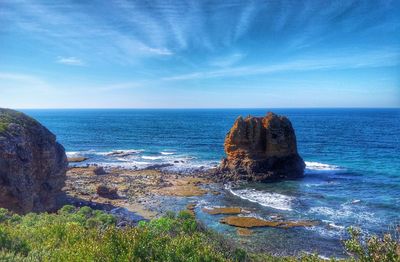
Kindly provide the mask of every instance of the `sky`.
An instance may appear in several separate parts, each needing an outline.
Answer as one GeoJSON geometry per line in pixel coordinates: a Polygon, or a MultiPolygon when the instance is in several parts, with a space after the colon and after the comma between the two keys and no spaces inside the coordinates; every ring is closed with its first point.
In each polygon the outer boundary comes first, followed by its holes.
{"type": "Polygon", "coordinates": [[[400,107],[400,1],[396,0],[312,0],[308,1],[262,0],[174,0],[56,1],[44,1],[0,0],[0,107],[21,108],[282,108],[305,107],[400,107]]]}

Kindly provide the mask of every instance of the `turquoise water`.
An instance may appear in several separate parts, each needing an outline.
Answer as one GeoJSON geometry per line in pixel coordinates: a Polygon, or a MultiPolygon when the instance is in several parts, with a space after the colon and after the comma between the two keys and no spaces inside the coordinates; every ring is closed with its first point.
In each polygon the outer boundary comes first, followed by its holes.
{"type": "MultiPolygon", "coordinates": [[[[361,226],[368,233],[381,233],[400,222],[400,109],[273,109],[274,113],[283,114],[289,117],[296,131],[299,152],[307,164],[305,177],[299,180],[265,184],[249,184],[240,188],[227,188],[226,194],[203,200],[202,206],[227,205],[240,205],[251,209],[251,215],[266,218],[279,215],[287,219],[311,219],[320,221],[318,226],[307,229],[257,229],[257,234],[250,238],[241,239],[256,248],[276,253],[284,249],[286,254],[305,249],[309,251],[317,250],[327,255],[340,255],[342,250],[340,241],[345,235],[345,228],[351,225],[361,226]]],[[[265,115],[268,109],[229,109],[219,110],[209,109],[207,110],[23,110],[28,114],[36,118],[57,135],[58,139],[65,147],[69,155],[84,155],[90,157],[89,163],[100,163],[110,166],[119,166],[138,169],[156,165],[170,171],[191,172],[216,166],[224,155],[223,148],[224,137],[238,115],[265,115]],[[108,155],[114,151],[121,151],[120,154],[108,155]]],[[[200,213],[199,217],[211,227],[233,235],[234,229],[218,223],[219,218],[200,213]]]]}

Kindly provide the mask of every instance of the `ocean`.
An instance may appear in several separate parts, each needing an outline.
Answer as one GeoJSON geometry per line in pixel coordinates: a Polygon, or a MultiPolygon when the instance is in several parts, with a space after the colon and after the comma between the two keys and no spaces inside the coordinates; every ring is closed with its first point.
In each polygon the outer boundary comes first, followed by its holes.
{"type": "MultiPolygon", "coordinates": [[[[306,163],[305,177],[298,180],[263,184],[250,183],[237,188],[226,187],[227,194],[222,197],[209,197],[202,200],[202,206],[243,206],[252,210],[250,215],[267,219],[273,216],[282,216],[287,219],[320,221],[317,226],[310,228],[295,228],[291,229],[269,228],[256,229],[253,236],[240,240],[255,249],[282,254],[294,254],[302,250],[309,252],[317,251],[326,256],[343,256],[342,239],[346,237],[346,227],[359,226],[367,233],[382,233],[393,229],[400,221],[400,109],[181,109],[117,109],[99,110],[22,110],[39,121],[56,134],[59,142],[63,144],[69,156],[89,156],[88,163],[92,163],[136,169],[156,166],[167,171],[189,173],[205,170],[216,166],[224,156],[223,146],[225,135],[239,115],[263,116],[269,111],[285,115],[290,119],[296,132],[299,153],[306,163]],[[109,155],[114,151],[120,154],[109,155]]],[[[198,218],[215,230],[236,237],[234,229],[217,221],[221,217],[200,213],[198,218]]]]}

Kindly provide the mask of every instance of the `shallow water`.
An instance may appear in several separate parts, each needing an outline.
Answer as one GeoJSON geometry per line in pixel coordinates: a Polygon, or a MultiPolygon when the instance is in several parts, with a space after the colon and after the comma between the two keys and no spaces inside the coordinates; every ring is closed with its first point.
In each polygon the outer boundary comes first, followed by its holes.
{"type": "MultiPolygon", "coordinates": [[[[325,255],[340,255],[342,251],[340,239],[344,237],[346,226],[358,225],[368,232],[381,233],[400,221],[400,110],[396,109],[273,109],[274,112],[288,116],[296,131],[299,152],[307,163],[306,174],[303,179],[265,184],[248,184],[239,188],[226,188],[226,195],[205,197],[201,205],[239,206],[253,208],[251,215],[268,218],[272,215],[281,215],[288,219],[308,219],[321,221],[319,225],[313,228],[279,229],[274,228],[258,229],[252,237],[239,239],[256,248],[278,253],[284,249],[288,253],[304,250],[310,251],[317,250],[325,255]]],[[[248,109],[210,110],[23,110],[40,121],[56,134],[70,156],[81,155],[90,157],[89,163],[98,163],[129,168],[143,168],[154,165],[164,165],[163,169],[171,171],[190,172],[215,166],[224,155],[223,144],[225,135],[238,115],[263,115],[269,110],[263,109],[248,109]]],[[[211,227],[235,236],[235,229],[218,223],[220,216],[213,216],[199,212],[199,218],[211,227]]]]}

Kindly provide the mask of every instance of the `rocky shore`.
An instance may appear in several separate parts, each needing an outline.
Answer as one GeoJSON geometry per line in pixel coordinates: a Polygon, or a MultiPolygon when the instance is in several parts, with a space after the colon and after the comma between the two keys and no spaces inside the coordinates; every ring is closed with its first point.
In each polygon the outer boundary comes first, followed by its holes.
{"type": "MultiPolygon", "coordinates": [[[[237,234],[241,236],[249,236],[253,234],[252,228],[265,227],[285,228],[298,227],[311,227],[317,224],[313,221],[291,221],[277,215],[269,220],[252,216],[251,211],[241,206],[222,206],[214,205],[206,207],[200,204],[206,197],[212,204],[216,198],[230,197],[231,193],[224,187],[228,180],[231,185],[249,180],[263,182],[278,179],[299,177],[303,175],[304,163],[298,154],[295,135],[290,122],[287,118],[270,113],[264,118],[256,117],[238,118],[225,139],[225,149],[227,156],[217,170],[200,171],[190,174],[175,173],[162,171],[163,165],[154,165],[141,170],[124,169],[120,167],[101,166],[96,164],[85,164],[89,157],[79,156],[67,158],[63,147],[56,140],[56,136],[35,120],[17,111],[1,109],[0,117],[0,207],[5,207],[20,213],[54,211],[62,204],[72,204],[76,206],[88,206],[108,212],[119,218],[120,226],[128,224],[133,225],[140,221],[159,217],[170,211],[178,211],[186,209],[195,216],[199,214],[218,217],[221,225],[225,224],[237,228],[237,234]]],[[[115,151],[113,155],[124,156],[125,152],[115,151]]]]}
{"type": "Polygon", "coordinates": [[[117,168],[106,168],[95,166],[88,166],[86,167],[72,167],[68,170],[66,184],[64,188],[70,202],[74,204],[87,204],[91,206],[98,206],[109,210],[120,207],[125,208],[131,212],[137,213],[145,219],[149,219],[161,215],[164,211],[159,208],[162,204],[163,198],[187,198],[216,193],[209,187],[214,183],[208,174],[185,175],[173,173],[167,173],[157,170],[132,170],[117,168]],[[99,188],[109,193],[100,193],[99,188]],[[104,170],[99,175],[98,171],[99,169],[104,170]]]}
{"type": "Polygon", "coordinates": [[[171,210],[178,210],[187,209],[195,216],[200,212],[210,215],[223,215],[219,222],[238,228],[237,235],[244,237],[254,234],[251,228],[256,227],[274,227],[278,228],[307,227],[315,226],[318,222],[312,221],[290,221],[278,216],[271,220],[267,220],[250,216],[251,211],[243,207],[222,207],[218,206],[203,208],[198,204],[206,197],[212,197],[223,196],[229,193],[214,172],[209,172],[190,174],[169,173],[158,170],[133,170],[95,166],[88,166],[84,167],[72,167],[68,170],[66,184],[63,190],[67,195],[68,202],[77,206],[86,205],[125,217],[123,220],[130,220],[134,224],[141,220],[146,220],[161,216],[171,210]],[[102,172],[98,173],[99,168],[102,172]]]}

